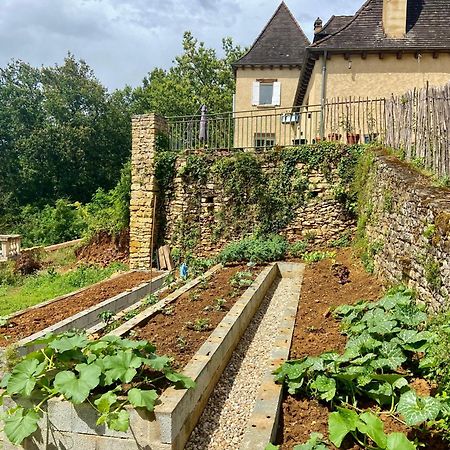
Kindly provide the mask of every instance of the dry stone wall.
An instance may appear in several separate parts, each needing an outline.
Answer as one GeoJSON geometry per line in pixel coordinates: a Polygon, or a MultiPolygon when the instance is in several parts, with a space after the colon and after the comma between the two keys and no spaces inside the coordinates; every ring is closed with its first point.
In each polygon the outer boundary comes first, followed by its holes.
{"type": "Polygon", "coordinates": [[[375,249],[374,264],[376,273],[393,283],[403,282],[416,290],[420,298],[436,311],[448,306],[450,286],[450,190],[443,188],[433,187],[430,179],[422,175],[395,157],[380,153],[375,157],[366,186],[366,204],[367,224],[366,231],[370,246],[375,249]]]}
{"type": "MultiPolygon", "coordinates": [[[[242,227],[255,232],[258,227],[257,221],[247,224],[254,219],[257,205],[250,205],[247,211],[236,219],[234,226],[227,225],[226,231],[221,224],[222,217],[227,211],[228,205],[232,200],[224,195],[222,187],[210,173],[204,183],[187,183],[180,175],[176,176],[171,192],[165,196],[170,199],[165,209],[166,219],[166,229],[164,240],[174,246],[182,244],[193,245],[196,254],[200,256],[209,256],[217,254],[228,241],[242,237],[242,227]]],[[[338,182],[338,176],[335,172],[332,176],[334,182],[327,180],[323,173],[312,171],[307,174],[308,186],[308,201],[295,211],[295,216],[288,226],[280,232],[292,243],[306,238],[312,240],[317,247],[327,246],[346,232],[353,232],[354,220],[350,217],[342,204],[335,199],[334,188],[338,182]]],[[[211,164],[218,158],[225,158],[232,155],[233,151],[223,151],[214,155],[208,155],[211,164]]],[[[266,162],[263,154],[254,153],[262,161],[263,171],[270,173],[275,167],[266,162]]],[[[175,172],[180,173],[186,163],[186,156],[182,155],[177,160],[175,172]]],[[[296,167],[302,171],[305,167],[300,164],[296,167]]]]}

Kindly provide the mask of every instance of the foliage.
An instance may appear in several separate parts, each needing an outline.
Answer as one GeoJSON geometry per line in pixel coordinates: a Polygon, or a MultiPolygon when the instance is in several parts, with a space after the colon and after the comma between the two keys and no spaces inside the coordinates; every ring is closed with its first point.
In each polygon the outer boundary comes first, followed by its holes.
{"type": "Polygon", "coordinates": [[[440,269],[440,263],[432,258],[428,258],[424,265],[425,274],[425,278],[427,282],[433,290],[438,291],[442,286],[442,279],[440,269]]]}
{"type": "Polygon", "coordinates": [[[17,446],[37,429],[37,424],[43,414],[43,406],[52,398],[63,395],[65,399],[77,405],[88,401],[96,411],[98,417],[97,425],[105,424],[113,430],[126,431],[129,426],[129,416],[125,406],[129,405],[153,411],[161,389],[158,380],[163,377],[167,383],[189,388],[195,386],[192,380],[172,370],[170,357],[156,355],[156,348],[146,341],[132,341],[112,336],[107,336],[95,341],[88,340],[86,334],[71,332],[58,335],[48,335],[38,342],[45,348],[26,355],[2,380],[2,387],[7,388],[3,395],[9,395],[20,404],[26,399],[32,403],[32,407],[17,406],[7,410],[4,419],[6,437],[17,446]],[[119,396],[126,396],[124,400],[119,396]]]}
{"type": "Polygon", "coordinates": [[[288,248],[286,240],[282,237],[278,235],[270,235],[265,238],[261,237],[250,236],[238,241],[228,244],[221,252],[218,256],[218,261],[223,264],[235,262],[245,262],[247,261],[257,263],[269,262],[283,259],[284,258],[288,248]]]}
{"type": "Polygon", "coordinates": [[[56,297],[109,278],[112,274],[122,270],[127,270],[126,266],[120,263],[114,263],[105,268],[94,266],[79,265],[76,269],[61,273],[54,270],[50,270],[26,277],[15,279],[14,283],[10,285],[5,284],[0,286],[0,315],[8,314],[56,297]]]}
{"type": "Polygon", "coordinates": [[[253,282],[253,275],[251,272],[243,271],[238,271],[230,278],[230,282],[231,286],[237,288],[241,288],[250,286],[253,282]]]}
{"type": "Polygon", "coordinates": [[[311,252],[306,252],[302,255],[302,259],[307,262],[317,262],[321,261],[325,259],[334,259],[336,256],[336,252],[324,251],[315,251],[311,252]]]}
{"type": "Polygon", "coordinates": [[[215,50],[205,47],[204,43],[199,41],[189,32],[185,32],[182,43],[183,53],[175,59],[173,67],[168,70],[156,68],[144,79],[142,87],[135,89],[132,95],[133,99],[133,112],[137,113],[154,112],[167,116],[193,115],[198,112],[201,105],[205,104],[210,112],[219,113],[232,110],[232,98],[235,91],[235,81],[231,64],[241,56],[245,50],[233,44],[231,38],[222,39],[223,57],[218,57],[215,50]]]}
{"type": "Polygon", "coordinates": [[[58,199],[68,199],[69,204],[77,201],[86,202],[100,185],[109,190],[116,182],[119,169],[130,153],[131,143],[131,118],[126,95],[119,91],[109,94],[96,78],[88,65],[82,60],[78,61],[70,53],[61,66],[35,68],[21,61],[13,61],[0,70],[0,165],[3,169],[0,185],[0,216],[4,222],[0,229],[13,222],[18,210],[25,205],[42,206],[53,203],[58,199]]]}
{"type": "Polygon", "coordinates": [[[401,433],[393,433],[386,435],[384,431],[384,425],[378,416],[369,411],[359,414],[352,410],[344,408],[338,408],[337,411],[330,414],[329,419],[330,441],[339,448],[347,435],[351,434],[355,440],[365,448],[369,447],[368,442],[370,440],[370,448],[374,450],[415,450],[417,447],[413,442],[409,441],[405,435],[401,433]]]}
{"type": "MultiPolygon", "coordinates": [[[[432,425],[449,417],[449,400],[445,397],[420,397],[409,384],[412,378],[429,370],[429,376],[436,377],[445,363],[434,367],[436,359],[440,357],[435,346],[439,339],[433,328],[424,329],[428,316],[416,303],[411,292],[402,288],[390,291],[378,302],[361,301],[353,305],[344,305],[335,309],[334,316],[340,320],[342,332],[349,337],[343,353],[329,352],[313,357],[308,356],[298,360],[287,361],[274,372],[277,381],[286,385],[290,394],[304,394],[330,403],[339,408],[329,416],[330,441],[339,448],[345,436],[350,433],[356,441],[366,445],[370,439],[372,449],[412,449],[417,448],[402,435],[385,435],[379,418],[370,411],[358,415],[356,411],[369,399],[377,402],[382,409],[388,406],[390,415],[397,414],[410,426],[432,425]]],[[[449,374],[448,367],[444,367],[444,374],[449,374]]]]}
{"type": "Polygon", "coordinates": [[[208,331],[212,329],[212,326],[209,318],[199,318],[192,322],[188,322],[186,325],[187,328],[194,331],[199,332],[208,331]]]}
{"type": "Polygon", "coordinates": [[[288,251],[289,255],[295,258],[301,258],[306,251],[308,246],[308,243],[304,241],[300,240],[290,245],[288,251]]]}

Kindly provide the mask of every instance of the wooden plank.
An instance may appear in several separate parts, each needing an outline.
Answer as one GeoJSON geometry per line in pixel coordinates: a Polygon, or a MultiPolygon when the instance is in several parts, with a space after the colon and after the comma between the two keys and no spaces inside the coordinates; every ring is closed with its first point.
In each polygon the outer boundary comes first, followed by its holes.
{"type": "Polygon", "coordinates": [[[167,269],[167,263],[166,261],[164,252],[163,247],[160,247],[158,250],[158,257],[160,270],[167,269]]]}
{"type": "Polygon", "coordinates": [[[173,260],[171,256],[170,247],[167,245],[166,245],[162,247],[162,248],[168,270],[172,271],[175,268],[173,260]]]}

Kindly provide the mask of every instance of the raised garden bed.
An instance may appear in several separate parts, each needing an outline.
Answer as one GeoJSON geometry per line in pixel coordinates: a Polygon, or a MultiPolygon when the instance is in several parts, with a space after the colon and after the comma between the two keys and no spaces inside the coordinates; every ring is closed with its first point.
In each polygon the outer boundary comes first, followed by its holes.
{"type": "MultiPolygon", "coordinates": [[[[141,448],[181,450],[203,409],[209,395],[243,333],[259,306],[266,293],[280,272],[276,265],[271,265],[262,271],[253,284],[241,295],[245,287],[238,288],[235,303],[228,312],[224,311],[222,320],[217,320],[218,324],[214,330],[202,331],[189,330],[200,335],[204,335],[203,344],[196,342],[196,346],[200,346],[183,370],[183,374],[196,382],[196,388],[179,390],[169,387],[160,398],[161,402],[150,415],[145,417],[145,426],[141,426],[143,421],[137,417],[135,422],[131,418],[131,425],[136,433],[117,434],[96,429],[94,417],[84,410],[71,407],[69,403],[58,401],[57,406],[57,415],[71,417],[70,422],[66,420],[66,424],[56,427],[47,420],[42,421],[39,435],[32,442],[33,448],[66,447],[69,443],[78,442],[86,449],[103,448],[117,448],[134,449],[141,448]],[[82,418],[81,425],[79,420],[73,417],[75,415],[82,418]]],[[[229,284],[229,278],[241,271],[239,266],[221,271],[220,278],[212,278],[204,292],[209,304],[215,299],[215,295],[229,284]]],[[[173,302],[174,318],[186,302],[203,304],[200,299],[192,299],[187,292],[180,297],[183,303],[173,302]]],[[[7,442],[5,449],[11,448],[7,442]]],[[[207,315],[211,311],[204,311],[207,315]]]]}
{"type": "Polygon", "coordinates": [[[99,314],[105,310],[111,310],[118,311],[128,306],[161,287],[164,277],[161,273],[137,272],[133,272],[116,276],[109,280],[98,283],[92,286],[27,309],[12,315],[6,318],[6,325],[0,327],[0,347],[5,347],[13,344],[20,347],[49,332],[62,332],[73,328],[84,329],[92,326],[100,321],[99,314]],[[147,282],[152,278],[151,286],[147,282]]]}

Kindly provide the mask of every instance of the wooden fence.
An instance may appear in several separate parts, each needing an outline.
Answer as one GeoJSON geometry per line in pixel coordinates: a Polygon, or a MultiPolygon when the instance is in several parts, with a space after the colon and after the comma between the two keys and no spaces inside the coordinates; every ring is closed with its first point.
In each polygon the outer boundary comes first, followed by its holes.
{"type": "Polygon", "coordinates": [[[439,176],[450,176],[450,83],[442,87],[432,87],[428,86],[424,89],[409,91],[405,95],[393,97],[386,101],[386,121],[385,144],[391,147],[404,151],[406,159],[419,161],[425,167],[430,169],[439,176]]]}

